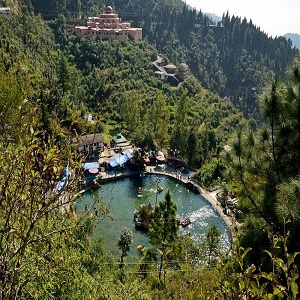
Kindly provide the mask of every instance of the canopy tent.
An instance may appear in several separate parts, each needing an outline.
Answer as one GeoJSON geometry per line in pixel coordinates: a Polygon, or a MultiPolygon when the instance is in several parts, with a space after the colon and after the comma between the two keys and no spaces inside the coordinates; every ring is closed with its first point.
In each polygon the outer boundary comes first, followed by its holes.
{"type": "Polygon", "coordinates": [[[85,163],[83,167],[84,169],[84,171],[88,171],[90,169],[99,169],[99,163],[95,162],[90,162],[92,163],[85,163]]]}
{"type": "Polygon", "coordinates": [[[157,165],[158,164],[164,164],[165,162],[165,157],[161,155],[158,155],[156,158],[157,165]]]}
{"type": "Polygon", "coordinates": [[[97,168],[91,168],[88,170],[90,174],[95,174],[99,173],[99,169],[97,168]]]}
{"type": "Polygon", "coordinates": [[[104,157],[99,159],[99,164],[102,165],[106,163],[109,163],[111,160],[112,159],[108,157],[104,157]]]}
{"type": "Polygon", "coordinates": [[[121,155],[117,154],[113,156],[110,162],[108,163],[113,167],[115,167],[119,165],[123,165],[125,163],[131,158],[134,157],[129,153],[125,153],[127,154],[121,155]]]}
{"type": "Polygon", "coordinates": [[[158,151],[157,154],[157,156],[164,156],[163,152],[162,151],[158,151]]]}
{"type": "Polygon", "coordinates": [[[59,193],[64,187],[65,187],[68,182],[68,181],[70,174],[68,166],[64,169],[64,170],[60,178],[60,181],[57,183],[56,188],[59,193]]]}

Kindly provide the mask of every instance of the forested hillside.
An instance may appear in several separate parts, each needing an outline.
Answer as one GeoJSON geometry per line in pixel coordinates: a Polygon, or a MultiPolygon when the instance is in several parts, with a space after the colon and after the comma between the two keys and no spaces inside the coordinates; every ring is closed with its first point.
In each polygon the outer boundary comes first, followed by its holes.
{"type": "Polygon", "coordinates": [[[143,33],[151,42],[155,44],[158,50],[168,56],[171,61],[176,63],[187,62],[196,78],[206,87],[219,93],[223,96],[230,96],[235,105],[249,117],[257,115],[257,105],[255,101],[258,92],[275,73],[283,75],[288,64],[292,62],[297,50],[292,49],[292,43],[281,36],[274,39],[269,37],[250,21],[250,22],[237,16],[224,15],[221,22],[217,24],[213,23],[209,18],[202,13],[190,9],[185,5],[177,5],[173,2],[155,1],[149,4],[144,2],[138,3],[133,2],[124,4],[120,1],[115,1],[116,9],[121,11],[132,11],[136,12],[132,18],[136,24],[143,20],[143,33]],[[139,15],[140,11],[144,14],[139,15]]]}
{"type": "Polygon", "coordinates": [[[300,35],[295,33],[288,33],[284,35],[287,39],[291,39],[294,46],[298,48],[299,50],[300,48],[300,35]]]}
{"type": "MultiPolygon", "coordinates": [[[[218,93],[223,97],[230,97],[236,107],[240,110],[249,118],[258,116],[257,96],[267,82],[275,73],[282,76],[286,68],[292,61],[298,51],[292,47],[292,42],[283,37],[271,38],[253,23],[237,16],[223,15],[221,22],[215,23],[207,16],[202,13],[190,8],[182,1],[119,1],[115,0],[105,4],[111,5],[124,20],[132,20],[133,26],[142,27],[144,39],[155,45],[158,51],[175,64],[186,62],[195,76],[203,86],[218,93]]],[[[100,14],[104,9],[104,5],[99,2],[87,1],[67,2],[53,2],[44,4],[40,1],[33,1],[36,11],[47,17],[58,12],[73,20],[80,17],[85,18],[94,14],[100,14]]]]}
{"type": "Polygon", "coordinates": [[[34,39],[33,43],[38,43],[41,30],[47,30],[46,34],[41,33],[44,46],[39,47],[37,53],[33,50],[29,51],[27,60],[35,58],[34,63],[29,63],[29,68],[36,67],[32,74],[45,73],[41,75],[40,82],[35,80],[31,83],[39,88],[35,93],[36,97],[41,99],[43,128],[48,132],[52,131],[51,125],[54,119],[60,118],[60,123],[67,131],[67,136],[75,130],[78,135],[93,129],[81,118],[88,112],[94,113],[94,118],[102,121],[111,126],[125,127],[131,133],[133,141],[138,143],[146,149],[157,147],[178,149],[183,157],[188,159],[191,166],[199,167],[209,160],[218,150],[221,145],[226,143],[232,129],[243,121],[238,111],[234,108],[229,99],[223,101],[215,94],[208,92],[192,75],[179,89],[174,89],[154,76],[154,72],[151,66],[151,61],[158,53],[156,47],[145,41],[123,44],[113,41],[105,41],[101,42],[87,38],[78,38],[72,33],[71,28],[65,17],[61,15],[57,19],[46,22],[51,29],[42,23],[42,19],[29,15],[28,19],[20,20],[20,16],[14,13],[10,16],[5,16],[2,20],[11,26],[5,27],[3,33],[3,40],[8,45],[4,48],[5,66],[9,57],[13,56],[16,61],[22,61],[21,56],[28,51],[26,44],[22,44],[24,37],[30,37],[34,39]],[[172,138],[176,133],[176,126],[180,128],[182,119],[189,123],[191,127],[186,126],[180,137],[172,138]],[[16,56],[8,50],[13,42],[21,44],[16,48],[16,56]],[[195,139],[192,150],[187,149],[186,144],[188,139],[195,139]],[[185,102],[184,111],[176,112],[181,100],[185,102]],[[164,120],[157,125],[153,120],[164,120]],[[5,38],[6,32],[8,36],[16,36],[16,38],[5,38]],[[154,110],[158,116],[153,117],[154,110]],[[196,154],[191,157],[190,151],[196,154]],[[123,107],[131,107],[128,111],[123,107]],[[39,52],[46,56],[40,57],[39,52]],[[28,24],[33,24],[32,29],[28,24]],[[26,25],[21,24],[28,21],[26,25]]]}
{"type": "Polygon", "coordinates": [[[212,27],[211,20],[202,14],[190,9],[181,1],[110,1],[106,3],[90,0],[67,1],[1,0],[0,5],[11,7],[11,13],[0,15],[0,299],[278,299],[297,299],[299,292],[299,170],[300,119],[299,115],[300,91],[299,61],[293,57],[297,52],[285,38],[270,39],[254,25],[236,17],[223,16],[223,22],[212,27]],[[200,244],[177,234],[176,207],[169,192],[155,210],[155,221],[150,225],[149,238],[153,246],[131,264],[127,263],[126,255],[130,246],[130,231],[123,230],[119,240],[111,242],[120,248],[120,257],[114,257],[104,251],[100,240],[92,239],[93,225],[109,215],[109,207],[104,207],[101,199],[95,198],[92,206],[82,215],[76,215],[75,200],[84,158],[72,149],[71,140],[74,136],[101,131],[107,137],[122,131],[138,146],[146,150],[176,148],[187,164],[198,171],[195,177],[204,188],[221,185],[220,204],[226,206],[227,196],[239,199],[230,216],[243,224],[236,236],[229,253],[220,253],[218,232],[212,226],[200,244]],[[71,30],[72,24],[89,16],[100,14],[108,4],[125,20],[132,19],[134,26],[143,26],[143,41],[120,42],[76,37],[71,30]],[[176,64],[186,61],[195,76],[188,77],[181,86],[174,88],[155,77],[151,63],[158,53],[168,62],[176,64]],[[57,192],[57,184],[70,169],[68,183],[62,194],[57,192]],[[246,121],[236,107],[240,107],[245,115],[264,122],[246,121]],[[94,207],[98,208],[100,219],[90,214],[94,207]],[[88,123],[86,114],[92,114],[95,123],[88,123]],[[259,90],[266,84],[265,92],[258,97],[259,90]],[[227,144],[231,151],[222,151],[227,144]],[[288,75],[280,80],[288,68],[288,75]]]}

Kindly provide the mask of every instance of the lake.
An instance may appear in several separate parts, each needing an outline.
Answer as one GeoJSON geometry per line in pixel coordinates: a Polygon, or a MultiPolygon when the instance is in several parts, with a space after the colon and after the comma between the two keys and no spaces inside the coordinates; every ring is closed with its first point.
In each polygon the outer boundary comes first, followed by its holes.
{"type": "Polygon", "coordinates": [[[140,205],[149,203],[154,206],[156,201],[158,202],[164,199],[166,191],[169,189],[172,194],[172,200],[177,204],[177,214],[180,220],[190,218],[191,224],[184,228],[180,226],[179,231],[179,235],[189,234],[195,242],[200,242],[205,235],[209,227],[215,224],[221,234],[221,248],[225,250],[229,249],[230,245],[230,234],[224,222],[206,199],[200,195],[188,190],[183,183],[173,178],[162,175],[146,175],[145,177],[139,178],[127,178],[119,179],[104,184],[92,194],[87,192],[77,201],[76,206],[77,214],[83,213],[86,205],[90,208],[93,204],[93,194],[98,195],[105,205],[109,205],[110,209],[109,218],[102,219],[96,224],[93,235],[97,237],[101,236],[103,241],[104,249],[114,255],[119,255],[120,251],[117,246],[117,242],[121,234],[123,228],[127,228],[131,230],[133,234],[133,242],[128,256],[133,256],[138,254],[137,246],[141,244],[147,247],[152,247],[149,243],[147,234],[136,230],[133,218],[134,210],[139,208],[140,205]],[[142,197],[137,197],[137,193],[139,186],[143,186],[143,193],[142,197]],[[157,182],[159,186],[163,187],[163,191],[159,193],[156,192],[157,182]]]}

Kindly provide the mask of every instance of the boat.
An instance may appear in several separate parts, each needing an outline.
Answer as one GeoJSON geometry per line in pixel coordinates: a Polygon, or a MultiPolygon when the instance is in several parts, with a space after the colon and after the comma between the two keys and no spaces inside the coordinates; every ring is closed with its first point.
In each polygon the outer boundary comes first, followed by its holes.
{"type": "Polygon", "coordinates": [[[182,220],[181,219],[180,225],[183,227],[187,227],[190,223],[191,225],[191,221],[190,218],[186,218],[182,220]]]}
{"type": "Polygon", "coordinates": [[[163,187],[162,186],[158,186],[157,188],[157,192],[162,192],[163,191],[163,187]]]}
{"type": "Polygon", "coordinates": [[[142,197],[143,191],[142,187],[139,187],[137,192],[137,196],[140,197],[142,197]]]}
{"type": "Polygon", "coordinates": [[[139,246],[137,247],[141,254],[144,254],[146,250],[146,247],[145,246],[140,244],[141,245],[137,245],[139,246]]]}

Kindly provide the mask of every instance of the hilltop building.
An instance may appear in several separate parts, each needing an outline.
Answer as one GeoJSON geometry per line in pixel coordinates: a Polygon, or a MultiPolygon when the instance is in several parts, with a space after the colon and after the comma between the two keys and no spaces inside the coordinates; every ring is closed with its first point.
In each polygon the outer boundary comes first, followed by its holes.
{"type": "Polygon", "coordinates": [[[74,30],[75,34],[79,37],[87,36],[92,37],[98,37],[102,39],[114,39],[123,42],[127,41],[130,37],[134,40],[142,40],[142,28],[131,28],[131,24],[128,22],[122,22],[118,15],[114,13],[111,6],[106,6],[106,12],[98,17],[93,17],[89,18],[86,22],[86,26],[74,26],[74,30]]]}

